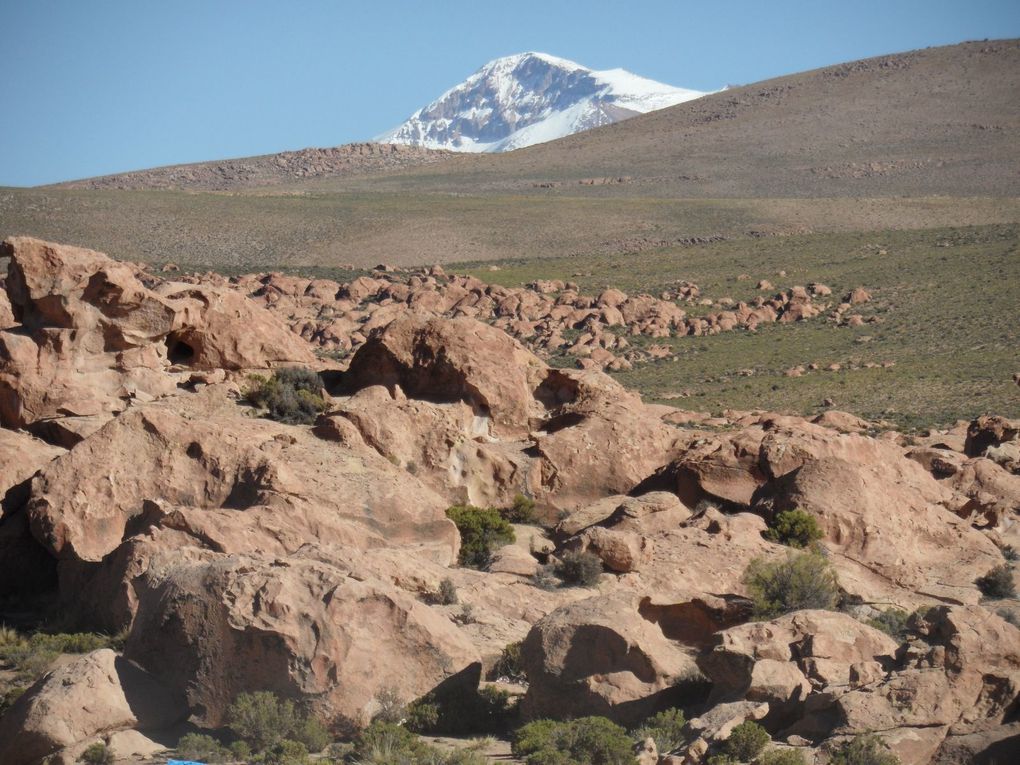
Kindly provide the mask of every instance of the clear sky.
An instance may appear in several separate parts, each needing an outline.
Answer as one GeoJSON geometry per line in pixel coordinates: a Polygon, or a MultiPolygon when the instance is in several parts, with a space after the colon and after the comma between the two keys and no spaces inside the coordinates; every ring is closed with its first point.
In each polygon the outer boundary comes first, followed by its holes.
{"type": "Polygon", "coordinates": [[[1020,0],[632,0],[626,3],[601,0],[518,0],[461,2],[390,0],[385,3],[295,0],[0,0],[0,185],[31,185],[175,163],[251,155],[312,146],[329,146],[366,139],[397,124],[494,57],[530,50],[547,52],[599,69],[619,67],[677,86],[709,90],[864,57],[974,39],[1020,37],[1020,0]]]}

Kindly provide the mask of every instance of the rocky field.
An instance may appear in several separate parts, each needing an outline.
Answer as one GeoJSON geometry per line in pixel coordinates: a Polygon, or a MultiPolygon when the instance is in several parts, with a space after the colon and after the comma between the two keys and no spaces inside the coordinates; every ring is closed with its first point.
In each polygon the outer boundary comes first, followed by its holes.
{"type": "Polygon", "coordinates": [[[1020,756],[1020,616],[1013,569],[1020,547],[1020,421],[992,414],[912,435],[828,406],[811,418],[763,410],[700,412],[642,400],[602,370],[637,370],[675,355],[679,339],[724,336],[816,323],[834,332],[869,323],[876,284],[806,283],[755,273],[747,296],[706,298],[702,285],[679,279],[652,295],[553,278],[510,287],[436,269],[380,270],[339,281],[283,275],[199,276],[112,260],[97,252],[16,237],[2,244],[9,266],[0,293],[0,593],[2,599],[0,763],[161,762],[174,750],[181,758],[288,765],[304,762],[397,763],[654,763],[1006,763],[1020,756]]]}

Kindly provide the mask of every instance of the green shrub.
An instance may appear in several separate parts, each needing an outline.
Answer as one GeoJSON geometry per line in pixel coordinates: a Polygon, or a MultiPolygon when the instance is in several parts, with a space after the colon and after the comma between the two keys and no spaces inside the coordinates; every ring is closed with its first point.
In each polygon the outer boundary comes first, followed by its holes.
{"type": "Polygon", "coordinates": [[[1012,568],[1007,562],[992,569],[986,574],[975,581],[979,589],[987,598],[994,599],[1013,598],[1016,594],[1012,568]]]}
{"type": "Polygon", "coordinates": [[[493,508],[483,509],[468,505],[456,505],[447,509],[446,514],[455,524],[460,532],[461,544],[459,560],[461,565],[474,568],[482,568],[488,564],[493,551],[497,548],[515,541],[515,536],[512,526],[493,508]]]}
{"type": "Polygon", "coordinates": [[[291,732],[289,737],[307,748],[309,752],[320,753],[331,743],[331,737],[326,729],[318,719],[309,716],[297,724],[291,732]]]}
{"type": "Polygon", "coordinates": [[[891,608],[882,612],[877,616],[867,622],[869,626],[881,630],[896,639],[901,641],[905,639],[908,632],[907,625],[910,617],[909,613],[901,609],[895,608],[891,608]]]}
{"type": "Polygon", "coordinates": [[[29,684],[47,671],[60,654],[71,653],[85,653],[113,645],[114,638],[94,633],[51,633],[39,632],[26,636],[9,627],[0,627],[0,666],[14,670],[18,682],[29,684]]]}
{"type": "Polygon", "coordinates": [[[774,518],[766,534],[766,539],[796,548],[805,548],[824,536],[815,516],[801,509],[795,509],[778,513],[774,518]]]}
{"type": "Polygon", "coordinates": [[[300,742],[288,739],[284,739],[274,744],[251,759],[252,765],[310,765],[308,748],[300,742]]]}
{"type": "Polygon", "coordinates": [[[268,418],[288,424],[311,424],[327,406],[321,395],[322,382],[317,373],[307,369],[295,367],[277,370],[270,379],[259,375],[249,375],[245,396],[247,401],[257,408],[264,409],[268,418]]]}
{"type": "Polygon", "coordinates": [[[509,508],[504,509],[501,514],[508,522],[519,524],[533,524],[537,522],[537,517],[534,500],[521,494],[516,494],[512,504],[509,508]]]}
{"type": "Polygon", "coordinates": [[[399,724],[407,717],[408,709],[395,689],[391,688],[384,688],[376,694],[375,700],[380,707],[371,720],[386,723],[399,724]]]}
{"type": "Polygon", "coordinates": [[[98,742],[91,745],[84,751],[80,757],[80,761],[89,765],[113,765],[115,758],[114,752],[104,743],[98,742]]]}
{"type": "Polygon", "coordinates": [[[426,697],[407,704],[406,711],[406,726],[409,730],[417,732],[435,731],[440,721],[440,712],[439,705],[430,697],[426,697]]]}
{"type": "Polygon", "coordinates": [[[593,587],[597,585],[603,570],[601,558],[587,551],[580,551],[568,550],[562,556],[560,561],[555,568],[556,574],[565,584],[584,587],[593,587]]]}
{"type": "Polygon", "coordinates": [[[354,765],[485,765],[485,759],[475,751],[471,749],[444,752],[429,745],[401,726],[376,721],[363,730],[354,743],[352,754],[354,765]]]}
{"type": "Polygon", "coordinates": [[[292,701],[279,699],[272,693],[264,690],[252,693],[241,693],[228,709],[227,717],[230,729],[247,742],[256,750],[263,750],[283,740],[298,725],[298,718],[292,701]]]}
{"type": "Polygon", "coordinates": [[[242,740],[237,740],[230,745],[229,750],[233,759],[243,761],[248,760],[252,755],[252,751],[250,745],[246,742],[242,740]]]}
{"type": "Polygon", "coordinates": [[[635,761],[632,741],[623,728],[602,717],[586,717],[562,722],[540,720],[527,724],[518,730],[512,745],[513,755],[524,760],[529,765],[632,765],[635,761]]]}
{"type": "Polygon", "coordinates": [[[1013,562],[1020,560],[1020,553],[1011,545],[1006,545],[1001,548],[1001,552],[1005,560],[1013,562]]]}
{"type": "Polygon", "coordinates": [[[900,761],[888,748],[880,738],[872,734],[858,736],[843,744],[832,752],[830,765],[899,765],[900,761]]]}
{"type": "Polygon", "coordinates": [[[287,754],[295,750],[294,743],[306,749],[318,752],[326,747],[330,740],[329,734],[318,720],[298,713],[292,701],[278,698],[271,692],[241,693],[229,708],[227,714],[229,728],[258,752],[266,752],[286,741],[291,743],[281,750],[289,757],[297,755],[287,754]]]}
{"type": "Polygon", "coordinates": [[[560,584],[560,580],[555,576],[555,566],[551,565],[542,565],[531,579],[532,584],[538,588],[547,591],[556,590],[560,584]]]}
{"type": "Polygon", "coordinates": [[[751,593],[756,618],[769,619],[790,612],[803,609],[832,609],[837,604],[839,591],[836,577],[828,561],[821,555],[815,552],[803,553],[791,553],[785,560],[775,561],[759,558],[752,560],[744,574],[744,581],[751,593]]]}
{"type": "Polygon", "coordinates": [[[752,721],[745,721],[734,728],[723,744],[724,753],[739,761],[749,762],[755,759],[772,740],[769,734],[761,725],[752,721]]]}
{"type": "Polygon", "coordinates": [[[662,711],[646,719],[641,726],[632,733],[633,738],[638,742],[642,742],[649,737],[653,738],[660,756],[668,753],[681,746],[686,740],[683,730],[686,724],[686,719],[682,711],[674,708],[662,711]]]}
{"type": "Polygon", "coordinates": [[[794,749],[777,749],[773,748],[763,753],[756,761],[756,765],[805,765],[804,757],[802,753],[794,749]]]}
{"type": "Polygon", "coordinates": [[[17,686],[17,685],[6,690],[0,698],[0,718],[8,710],[27,689],[27,686],[17,686]]]}
{"type": "Polygon", "coordinates": [[[493,667],[492,674],[494,678],[506,678],[514,682],[522,682],[527,679],[521,661],[521,640],[507,645],[502,650],[500,657],[493,667]]]}
{"type": "Polygon", "coordinates": [[[176,746],[176,752],[179,756],[193,760],[223,761],[229,752],[212,736],[196,733],[190,733],[181,737],[176,746]]]}
{"type": "Polygon", "coordinates": [[[451,692],[440,696],[430,693],[407,706],[406,728],[421,733],[462,735],[500,732],[505,729],[516,711],[507,692],[493,686],[483,686],[473,693],[451,692]]]}

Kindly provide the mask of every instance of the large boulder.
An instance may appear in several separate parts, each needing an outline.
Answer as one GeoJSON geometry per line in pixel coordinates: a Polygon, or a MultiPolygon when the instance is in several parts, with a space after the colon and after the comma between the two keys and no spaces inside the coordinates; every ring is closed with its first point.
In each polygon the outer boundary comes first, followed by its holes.
{"type": "Polygon", "coordinates": [[[240,370],[287,364],[309,364],[316,360],[310,348],[274,316],[241,293],[231,289],[202,285],[170,285],[163,286],[161,291],[176,310],[172,330],[166,334],[166,351],[170,362],[192,368],[240,370]]]}
{"type": "Polygon", "coordinates": [[[529,483],[531,493],[559,511],[571,511],[607,496],[628,494],[670,461],[680,436],[678,429],[662,421],[656,410],[643,404],[637,395],[629,392],[602,372],[585,372],[570,376],[557,369],[550,374],[542,389],[558,389],[556,399],[562,402],[551,410],[551,416],[531,436],[533,444],[528,452],[534,456],[529,483]]]}
{"type": "Polygon", "coordinates": [[[601,714],[625,725],[633,725],[669,701],[673,683],[695,667],[692,654],[680,645],[666,638],[658,624],[641,613],[639,597],[622,592],[616,595],[599,596],[562,606],[537,623],[522,644],[521,659],[529,680],[529,688],[521,706],[525,718],[567,718],[601,714]]]}
{"type": "Polygon", "coordinates": [[[0,720],[0,761],[7,765],[34,765],[49,755],[77,747],[94,739],[96,735],[124,729],[154,730],[168,728],[188,715],[183,695],[173,693],[146,671],[108,649],[102,649],[85,655],[45,675],[25,692],[0,720]]]}
{"type": "Polygon", "coordinates": [[[478,653],[450,619],[405,592],[333,557],[307,550],[285,558],[211,555],[208,559],[172,565],[173,551],[165,551],[136,584],[139,599],[138,614],[126,646],[126,655],[139,662],[169,686],[185,694],[196,718],[205,725],[222,725],[227,707],[240,692],[262,690],[311,701],[317,714],[347,728],[366,724],[379,694],[386,689],[409,701],[458,676],[476,684],[480,668],[478,653]]]}
{"type": "Polygon", "coordinates": [[[503,435],[524,435],[532,423],[543,416],[545,409],[536,397],[536,391],[549,373],[547,366],[519,343],[501,331],[471,319],[431,319],[408,312],[375,334],[357,351],[341,383],[344,391],[353,392],[372,385],[400,386],[409,397],[441,402],[463,401],[471,407],[477,417],[486,419],[493,432],[503,435]]]}
{"type": "Polygon", "coordinates": [[[17,427],[68,416],[108,418],[125,409],[135,399],[148,400],[174,391],[179,381],[167,373],[171,363],[193,368],[263,368],[279,362],[308,363],[315,360],[306,344],[269,313],[239,292],[216,287],[167,288],[162,295],[146,286],[139,271],[93,251],[20,237],[6,240],[0,252],[11,257],[6,287],[18,331],[0,331],[0,426],[17,427]]]}
{"type": "Polygon", "coordinates": [[[903,458],[894,462],[850,461],[835,456],[807,461],[770,485],[759,497],[756,506],[765,515],[798,508],[815,516],[824,533],[824,545],[831,551],[842,589],[870,603],[894,603],[909,610],[922,603],[976,603],[981,596],[973,581],[1001,562],[1001,555],[995,545],[967,522],[934,500],[940,487],[916,462],[903,458]]]}
{"type": "Polygon", "coordinates": [[[99,562],[134,531],[154,522],[152,504],[171,508],[155,514],[161,522],[173,523],[225,551],[272,550],[291,552],[311,540],[349,545],[359,549],[398,545],[447,563],[455,558],[458,544],[457,530],[445,516],[446,501],[369,449],[354,451],[316,438],[306,429],[249,417],[226,394],[230,386],[211,386],[200,394],[186,393],[127,412],[50,464],[34,480],[28,511],[35,535],[57,558],[99,562]]]}

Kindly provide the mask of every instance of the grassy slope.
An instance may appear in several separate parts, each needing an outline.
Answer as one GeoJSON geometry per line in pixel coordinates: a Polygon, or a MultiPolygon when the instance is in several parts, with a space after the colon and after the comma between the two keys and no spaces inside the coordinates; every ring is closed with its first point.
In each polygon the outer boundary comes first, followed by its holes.
{"type": "Polygon", "coordinates": [[[680,360],[646,364],[616,377],[652,400],[687,391],[691,396],[678,403],[694,409],[765,408],[809,413],[820,410],[823,399],[832,398],[838,407],[872,418],[885,418],[907,427],[931,426],[990,412],[1020,417],[1020,389],[1010,379],[1020,368],[1020,324],[1016,321],[1020,295],[1020,225],[998,225],[956,229],[820,234],[669,249],[626,256],[589,256],[503,262],[495,273],[486,262],[457,267],[491,281],[515,285],[537,278],[572,279],[591,292],[610,284],[632,292],[655,292],[677,278],[694,280],[709,297],[754,298],[757,280],[766,278],[779,287],[818,281],[830,285],[836,294],[864,285],[875,298],[859,312],[881,320],[858,328],[838,328],[821,320],[764,328],[755,335],[741,331],[706,337],[676,338],[670,342],[681,352],[680,360]],[[811,362],[843,364],[841,372],[809,372],[797,379],[783,376],[784,369],[811,362]],[[895,360],[893,368],[846,370],[847,365],[895,360]],[[753,369],[753,376],[740,376],[739,371],[753,369]]]}

